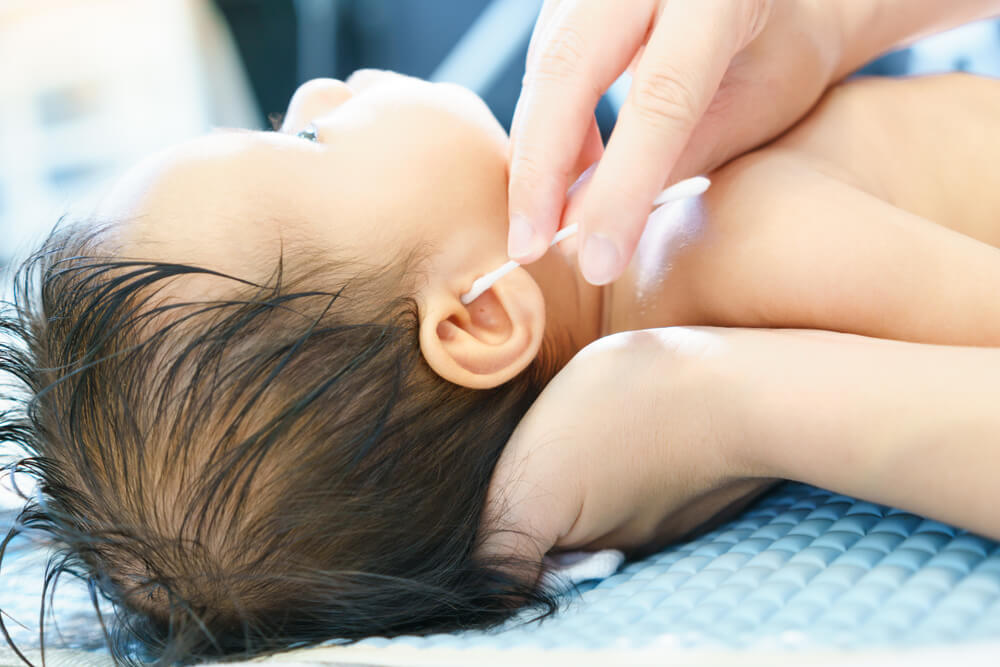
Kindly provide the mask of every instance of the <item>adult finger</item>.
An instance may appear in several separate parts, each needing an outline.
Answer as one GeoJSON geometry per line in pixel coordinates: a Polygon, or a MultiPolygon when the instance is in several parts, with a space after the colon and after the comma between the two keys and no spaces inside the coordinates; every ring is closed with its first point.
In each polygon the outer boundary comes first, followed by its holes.
{"type": "Polygon", "coordinates": [[[645,50],[629,94],[577,219],[582,231],[580,264],[584,277],[593,284],[605,284],[619,277],[633,254],[656,194],[662,189],[690,135],[712,99],[734,55],[759,31],[770,7],[769,0],[673,0],[665,6],[645,50]]]}
{"type": "Polygon", "coordinates": [[[539,44],[544,41],[552,24],[552,20],[563,3],[564,0],[546,0],[543,5],[536,20],[529,43],[526,56],[526,65],[533,62],[534,57],[537,52],[539,44]]]}
{"type": "Polygon", "coordinates": [[[582,147],[574,168],[571,173],[571,177],[574,181],[581,176],[584,171],[592,167],[596,166],[602,156],[604,148],[596,118],[592,118],[590,126],[586,132],[582,147]]]}
{"type": "Polygon", "coordinates": [[[509,197],[511,224],[509,249],[511,257],[523,262],[533,261],[543,254],[556,231],[573,169],[580,155],[599,98],[626,67],[645,35],[656,5],[652,0],[635,0],[623,5],[602,0],[564,0],[551,18],[551,23],[526,71],[524,87],[518,103],[518,121],[511,138],[510,186],[509,197]]]}
{"type": "MultiPolygon", "coordinates": [[[[603,154],[604,146],[597,120],[595,115],[591,120],[589,127],[586,131],[582,147],[574,166],[570,172],[570,179],[575,184],[578,179],[582,178],[585,172],[589,172],[588,179],[596,167],[603,154]]],[[[567,192],[567,205],[568,203],[568,190],[567,192]]],[[[569,186],[571,191],[573,186],[569,186]]],[[[566,217],[564,212],[562,217],[566,217]]]]}
{"type": "MultiPolygon", "coordinates": [[[[540,44],[546,41],[553,25],[553,19],[560,8],[565,8],[564,0],[546,0],[543,5],[536,20],[529,43],[525,59],[525,79],[530,68],[535,63],[540,44]]],[[[519,99],[514,110],[510,128],[510,137],[514,138],[521,124],[520,121],[523,116],[521,112],[524,108],[519,99]]],[[[512,140],[511,149],[515,146],[512,140]]]]}

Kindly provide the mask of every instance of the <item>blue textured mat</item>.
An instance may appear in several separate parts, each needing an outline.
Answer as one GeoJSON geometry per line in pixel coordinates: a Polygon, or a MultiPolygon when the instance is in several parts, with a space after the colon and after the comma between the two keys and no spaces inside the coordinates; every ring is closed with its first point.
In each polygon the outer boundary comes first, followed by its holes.
{"type": "Polygon", "coordinates": [[[665,645],[704,648],[867,648],[1000,638],[1000,544],[918,516],[798,484],[784,484],[736,520],[694,541],[630,564],[609,579],[583,586],[559,616],[537,623],[511,623],[498,631],[367,639],[360,645],[465,648],[626,649],[665,645]]]}
{"type": "MultiPolygon", "coordinates": [[[[783,484],[736,520],[700,538],[630,564],[608,579],[583,585],[560,614],[541,623],[515,623],[495,631],[365,640],[359,646],[481,650],[502,649],[584,650],[735,649],[912,649],[921,645],[1000,639],[1000,544],[911,514],[847,498],[800,484],[783,484]]],[[[5,612],[31,627],[9,626],[23,647],[37,643],[37,613],[44,552],[30,549],[6,567],[0,581],[0,601],[5,612]]],[[[84,651],[68,656],[66,664],[83,664],[83,656],[97,657],[103,642],[83,587],[68,580],[58,593],[57,618],[65,642],[53,635],[54,645],[72,645],[84,651]]],[[[17,664],[7,651],[0,649],[0,665],[17,664]]],[[[310,665],[308,649],[299,659],[310,665]]]]}

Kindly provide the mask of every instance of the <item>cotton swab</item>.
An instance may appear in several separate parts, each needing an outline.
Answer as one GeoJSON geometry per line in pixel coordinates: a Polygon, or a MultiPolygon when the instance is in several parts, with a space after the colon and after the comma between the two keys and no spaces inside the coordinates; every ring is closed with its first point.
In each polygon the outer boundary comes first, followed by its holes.
{"type": "MultiPolygon", "coordinates": [[[[658,207],[673,201],[677,201],[697,196],[705,192],[710,185],[710,180],[702,175],[681,181],[665,189],[653,202],[653,206],[658,207]]],[[[461,302],[467,306],[495,284],[498,280],[521,265],[516,260],[510,260],[497,269],[478,278],[474,281],[470,290],[461,296],[461,302]]],[[[549,248],[574,235],[578,232],[578,224],[573,224],[562,229],[554,236],[549,248]]]]}

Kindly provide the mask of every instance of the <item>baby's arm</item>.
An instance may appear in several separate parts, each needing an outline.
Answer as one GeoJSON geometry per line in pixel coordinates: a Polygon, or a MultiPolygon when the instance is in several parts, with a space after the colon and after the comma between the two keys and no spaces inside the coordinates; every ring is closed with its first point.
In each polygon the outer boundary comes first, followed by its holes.
{"type": "Polygon", "coordinates": [[[609,547],[644,550],[682,537],[716,516],[744,503],[776,478],[799,480],[871,501],[888,504],[1000,538],[1000,492],[994,478],[1000,462],[1000,412],[995,407],[1000,374],[1000,349],[918,344],[819,331],[692,327],[674,327],[612,335],[586,347],[554,378],[519,425],[498,464],[490,489],[491,514],[504,517],[496,527],[512,527],[523,532],[497,534],[488,546],[501,553],[512,550],[537,561],[547,550],[609,547]]]}
{"type": "MultiPolygon", "coordinates": [[[[671,313],[632,323],[632,328],[680,324],[817,328],[913,341],[958,344],[1000,344],[1000,251],[983,241],[1000,240],[1000,224],[989,225],[981,214],[983,200],[1000,210],[1000,192],[981,192],[975,178],[956,179],[966,184],[961,195],[950,194],[947,187],[929,187],[966,161],[971,161],[967,173],[977,173],[968,138],[943,140],[937,148],[943,155],[935,161],[926,130],[911,119],[883,137],[892,147],[874,148],[886,122],[888,101],[880,84],[851,85],[823,104],[805,124],[773,146],[750,155],[717,172],[704,205],[676,227],[688,238],[671,241],[660,304],[671,304],[671,313]],[[944,151],[947,146],[964,147],[968,160],[944,151]],[[946,215],[945,224],[931,221],[919,213],[946,215]],[[873,147],[864,155],[857,143],[873,147]],[[966,199],[976,199],[976,205],[964,206],[966,199]]],[[[940,100],[945,91],[916,82],[888,82],[913,92],[910,102],[940,100]]],[[[1000,155],[1000,127],[992,140],[1000,155]]]]}
{"type": "Polygon", "coordinates": [[[654,285],[657,297],[634,306],[643,288],[612,292],[622,330],[683,323],[832,329],[871,335],[866,337],[819,331],[681,327],[620,333],[590,345],[562,370],[522,421],[497,467],[490,497],[505,504],[511,524],[537,536],[512,548],[535,558],[551,548],[637,547],[679,538],[719,512],[752,496],[773,478],[794,479],[923,514],[1000,538],[996,469],[1000,465],[998,392],[1000,349],[904,343],[877,338],[1000,346],[1000,250],[1000,224],[985,212],[1000,210],[1000,188],[969,178],[1000,153],[1000,126],[978,141],[958,126],[994,128],[988,99],[975,104],[980,82],[968,81],[965,100],[954,105],[951,132],[919,115],[936,105],[954,78],[919,83],[857,84],[834,94],[809,120],[780,141],[719,171],[701,207],[679,207],[661,229],[649,229],[623,287],[654,285]],[[882,97],[884,91],[913,91],[900,99],[882,97]]]}
{"type": "Polygon", "coordinates": [[[732,455],[748,454],[741,467],[757,475],[798,480],[871,501],[888,504],[975,531],[993,538],[1000,538],[1000,495],[995,476],[1000,464],[1000,412],[996,406],[1000,379],[1000,349],[913,344],[823,332],[786,331],[716,330],[721,341],[718,366],[743,398],[741,431],[745,439],[731,438],[732,455]]]}
{"type": "Polygon", "coordinates": [[[1000,152],[1000,80],[964,74],[899,79],[867,78],[834,89],[806,120],[780,140],[775,147],[806,158],[819,167],[893,205],[994,246],[1000,246],[1000,223],[997,218],[1000,202],[996,165],[1000,152]]]}

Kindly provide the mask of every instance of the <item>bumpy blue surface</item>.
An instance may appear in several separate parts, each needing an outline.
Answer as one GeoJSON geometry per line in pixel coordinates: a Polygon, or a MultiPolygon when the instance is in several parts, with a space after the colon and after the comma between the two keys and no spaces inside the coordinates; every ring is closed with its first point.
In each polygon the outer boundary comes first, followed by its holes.
{"type": "Polygon", "coordinates": [[[736,520],[696,540],[625,566],[621,572],[601,582],[584,585],[558,616],[539,623],[513,623],[497,631],[367,640],[361,644],[462,648],[639,648],[664,645],[706,648],[772,647],[855,648],[1000,638],[1000,544],[912,514],[856,500],[800,484],[785,484],[736,520]]]}

